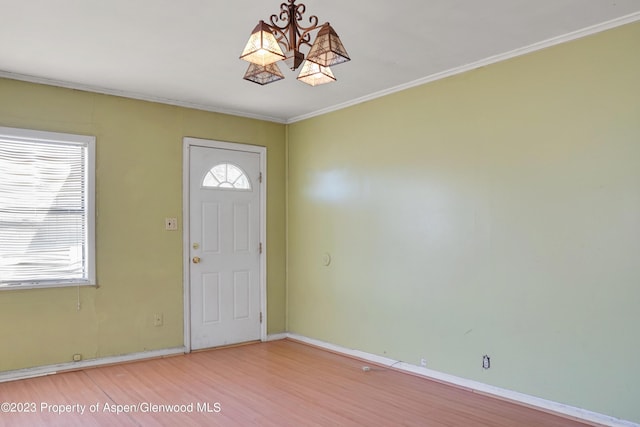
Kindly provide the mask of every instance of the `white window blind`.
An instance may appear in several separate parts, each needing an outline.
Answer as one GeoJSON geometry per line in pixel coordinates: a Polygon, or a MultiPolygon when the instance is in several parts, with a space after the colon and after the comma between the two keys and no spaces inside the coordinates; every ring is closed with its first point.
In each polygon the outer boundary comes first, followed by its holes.
{"type": "Polygon", "coordinates": [[[94,214],[93,201],[94,147],[95,137],[7,128],[0,128],[0,288],[15,288],[89,284],[95,282],[94,267],[94,214]]]}

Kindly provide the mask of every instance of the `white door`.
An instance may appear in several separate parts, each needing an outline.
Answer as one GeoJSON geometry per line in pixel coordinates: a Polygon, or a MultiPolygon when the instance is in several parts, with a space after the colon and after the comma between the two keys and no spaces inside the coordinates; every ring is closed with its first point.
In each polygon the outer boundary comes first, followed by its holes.
{"type": "Polygon", "coordinates": [[[260,157],[259,153],[195,146],[189,146],[190,199],[189,204],[190,295],[191,349],[201,349],[261,339],[260,244],[260,157]]]}

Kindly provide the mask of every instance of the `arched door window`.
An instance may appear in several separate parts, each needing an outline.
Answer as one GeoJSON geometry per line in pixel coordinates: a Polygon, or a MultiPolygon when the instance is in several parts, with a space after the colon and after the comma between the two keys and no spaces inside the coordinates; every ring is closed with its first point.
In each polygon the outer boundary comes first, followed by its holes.
{"type": "Polygon", "coordinates": [[[247,190],[251,190],[251,184],[249,179],[241,168],[235,165],[228,163],[223,163],[217,165],[210,169],[205,176],[202,183],[202,188],[217,188],[224,189],[247,190]]]}

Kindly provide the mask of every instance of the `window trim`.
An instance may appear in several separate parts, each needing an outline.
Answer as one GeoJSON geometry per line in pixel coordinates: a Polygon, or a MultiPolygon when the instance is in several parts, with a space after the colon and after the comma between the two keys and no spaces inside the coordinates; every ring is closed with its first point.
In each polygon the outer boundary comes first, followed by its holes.
{"type": "Polygon", "coordinates": [[[86,159],[85,176],[86,182],[85,209],[87,221],[86,227],[87,251],[87,280],[45,280],[38,282],[25,282],[17,284],[0,285],[0,291],[65,287],[88,286],[97,286],[96,279],[96,252],[95,247],[96,243],[95,220],[95,151],[96,137],[94,136],[35,130],[20,128],[0,127],[0,136],[9,139],[39,142],[44,143],[86,146],[86,159]]]}

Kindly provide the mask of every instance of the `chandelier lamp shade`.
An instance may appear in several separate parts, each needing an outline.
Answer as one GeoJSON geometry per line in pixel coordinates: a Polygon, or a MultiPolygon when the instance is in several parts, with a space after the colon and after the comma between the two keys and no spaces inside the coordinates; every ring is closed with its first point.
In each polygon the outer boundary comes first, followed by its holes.
{"type": "Polygon", "coordinates": [[[275,37],[268,26],[264,21],[260,21],[254,29],[240,58],[257,65],[264,66],[274,63],[280,60],[284,60],[285,56],[282,51],[275,37]]]}
{"type": "Polygon", "coordinates": [[[312,86],[318,85],[335,81],[336,79],[333,74],[330,68],[311,61],[310,60],[306,60],[303,65],[299,75],[297,79],[312,86]]]}
{"type": "Polygon", "coordinates": [[[245,74],[244,79],[263,85],[277,81],[285,78],[281,71],[276,63],[273,63],[265,65],[259,65],[251,63],[248,69],[245,74]]]}
{"type": "Polygon", "coordinates": [[[271,15],[269,24],[261,20],[253,30],[240,58],[251,63],[244,76],[246,80],[263,85],[285,79],[277,64],[280,61],[284,61],[291,70],[295,70],[302,66],[298,80],[313,86],[331,82],[336,80],[330,67],[349,61],[349,57],[340,38],[328,22],[318,26],[318,17],[314,15],[310,16],[308,26],[302,25],[303,15],[306,11],[306,6],[301,3],[296,5],[296,0],[290,0],[280,5],[280,13],[271,15]],[[311,42],[312,34],[317,32],[315,40],[311,42]],[[308,50],[307,56],[300,49],[308,50]]]}
{"type": "Polygon", "coordinates": [[[327,23],[319,31],[308,55],[306,60],[314,62],[322,66],[327,67],[340,64],[349,61],[350,59],[342,43],[334,29],[327,23]]]}

